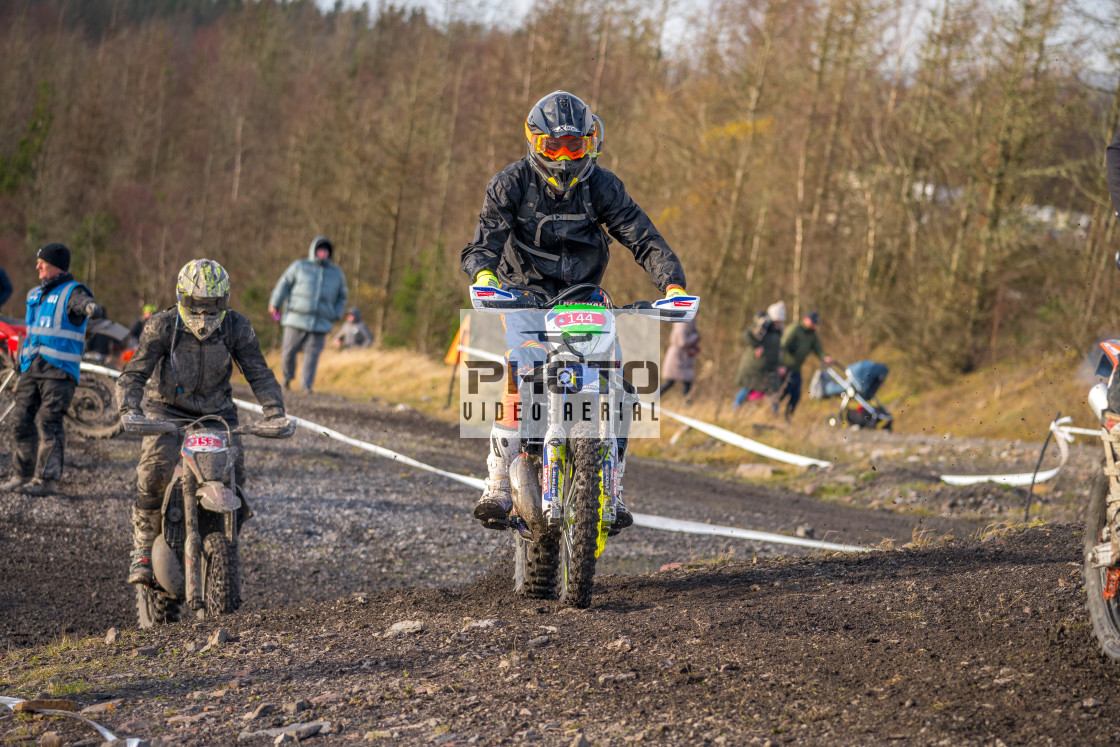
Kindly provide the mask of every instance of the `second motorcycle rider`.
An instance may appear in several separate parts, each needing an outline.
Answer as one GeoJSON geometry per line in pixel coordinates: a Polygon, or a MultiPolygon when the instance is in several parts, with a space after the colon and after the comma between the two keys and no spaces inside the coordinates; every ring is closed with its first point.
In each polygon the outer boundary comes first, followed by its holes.
{"type": "MultiPolygon", "coordinates": [[[[608,234],[630,250],[666,298],[684,295],[685,277],[681,263],[643,210],[631,199],[619,177],[595,163],[603,144],[603,123],[580,98],[564,91],[555,91],[534,104],[524,123],[528,154],[493,177],[488,185],[474,238],[462,251],[460,264],[474,285],[510,285],[533,288],[551,296],[580,283],[600,284],[609,259],[608,234]]],[[[487,528],[506,529],[512,505],[508,470],[517,453],[517,423],[512,418],[513,407],[504,408],[510,416],[492,427],[486,487],[473,513],[487,528]]],[[[511,341],[507,324],[507,346],[520,349],[519,356],[545,355],[542,345],[534,340],[511,341]]],[[[634,519],[618,498],[614,531],[630,526],[634,519]]],[[[624,447],[620,444],[617,475],[620,482],[625,464],[624,447]]],[[[519,375],[528,367],[519,359],[519,375]]]]}
{"type": "MultiPolygon", "coordinates": [[[[205,415],[218,415],[227,421],[231,429],[238,424],[237,409],[233,402],[230,381],[233,363],[237,364],[265,413],[266,421],[274,422],[279,431],[287,424],[281,388],[266,362],[249,318],[229,309],[230,278],[218,262],[199,258],[186,264],[179,273],[176,290],[177,307],[154,314],[144,327],[135,355],[117,381],[122,419],[142,417],[141,405],[149,379],[147,410],[152,418],[187,423],[205,415]]],[[[179,461],[180,433],[145,436],[137,469],[137,498],[132,510],[134,533],[128,583],[151,585],[153,581],[150,557],[153,541],[159,533],[160,510],[166,488],[179,461]]],[[[240,435],[232,435],[236,475],[243,475],[243,453],[240,435]]]]}

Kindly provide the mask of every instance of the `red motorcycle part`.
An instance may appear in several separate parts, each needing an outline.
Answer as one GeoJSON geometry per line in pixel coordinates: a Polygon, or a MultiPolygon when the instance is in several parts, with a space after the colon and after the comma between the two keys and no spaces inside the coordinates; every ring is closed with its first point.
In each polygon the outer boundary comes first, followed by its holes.
{"type": "Polygon", "coordinates": [[[1110,601],[1114,599],[1120,589],[1120,568],[1108,568],[1106,575],[1104,587],[1102,594],[1103,598],[1110,601]]]}

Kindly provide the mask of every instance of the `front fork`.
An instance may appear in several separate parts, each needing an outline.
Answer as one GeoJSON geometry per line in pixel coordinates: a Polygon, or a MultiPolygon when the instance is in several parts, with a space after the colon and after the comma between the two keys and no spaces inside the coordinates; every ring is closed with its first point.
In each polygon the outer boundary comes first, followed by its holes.
{"type": "Polygon", "coordinates": [[[1120,582],[1120,571],[1114,567],[1120,562],[1120,429],[1113,430],[1107,426],[1114,425],[1110,420],[1101,430],[1101,440],[1105,457],[1103,472],[1108,481],[1108,492],[1106,498],[1105,530],[1092,551],[1091,562],[1094,567],[1101,568],[1105,567],[1110,568],[1109,582],[1106,586],[1106,595],[1110,598],[1116,594],[1115,586],[1120,582]]]}
{"type": "MultiPolygon", "coordinates": [[[[542,473],[542,512],[547,518],[550,525],[560,523],[563,515],[563,494],[565,489],[566,469],[565,461],[570,457],[564,446],[566,434],[561,424],[563,416],[563,397],[553,392],[549,399],[549,426],[544,439],[542,473]]],[[[616,516],[616,497],[619,491],[617,481],[618,443],[609,417],[599,419],[599,452],[603,456],[599,487],[600,493],[605,499],[602,505],[601,523],[607,526],[614,524],[616,516]]],[[[617,412],[618,395],[613,386],[607,393],[608,413],[617,412]]]]}
{"type": "Polygon", "coordinates": [[[203,608],[202,588],[201,547],[202,543],[199,526],[197,490],[199,485],[190,469],[184,469],[181,480],[183,506],[185,521],[185,537],[184,554],[186,602],[193,611],[203,608]]]}

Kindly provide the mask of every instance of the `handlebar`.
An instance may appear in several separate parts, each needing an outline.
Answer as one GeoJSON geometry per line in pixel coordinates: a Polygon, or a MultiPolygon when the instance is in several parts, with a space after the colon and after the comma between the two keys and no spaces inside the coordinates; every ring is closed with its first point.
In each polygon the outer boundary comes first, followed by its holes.
{"type": "Polygon", "coordinates": [[[246,434],[263,438],[276,439],[288,438],[294,434],[296,427],[295,421],[289,418],[285,418],[280,425],[273,425],[267,420],[254,422],[239,426],[232,431],[235,434],[246,434]]]}
{"type": "Polygon", "coordinates": [[[175,422],[157,420],[133,413],[122,416],[123,429],[127,432],[142,435],[158,435],[168,433],[176,433],[180,428],[175,422]]]}
{"type": "Polygon", "coordinates": [[[218,416],[205,416],[195,420],[179,422],[175,420],[158,420],[135,413],[130,413],[122,416],[123,427],[126,432],[142,435],[157,435],[175,433],[193,424],[208,420],[213,420],[219,423],[232,435],[252,435],[264,438],[287,438],[294,434],[296,425],[292,419],[286,418],[279,424],[273,424],[268,420],[249,423],[230,429],[224,419],[218,416]]]}
{"type": "MultiPolygon", "coordinates": [[[[476,310],[493,313],[523,310],[545,310],[560,304],[564,300],[578,291],[593,290],[598,287],[591,284],[579,284],[566,289],[550,299],[545,294],[535,289],[511,285],[506,288],[496,288],[489,286],[470,286],[472,307],[476,310]]],[[[688,322],[695,318],[699,308],[699,296],[678,296],[674,298],[651,301],[641,301],[614,308],[608,297],[605,308],[616,313],[656,312],[662,322],[688,322]]]]}

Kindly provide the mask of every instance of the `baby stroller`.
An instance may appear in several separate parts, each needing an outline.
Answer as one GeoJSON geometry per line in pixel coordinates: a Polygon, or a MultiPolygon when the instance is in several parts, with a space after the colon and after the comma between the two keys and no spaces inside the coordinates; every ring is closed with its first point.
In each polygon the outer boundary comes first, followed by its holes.
{"type": "Polygon", "coordinates": [[[835,396],[840,396],[839,412],[828,417],[829,426],[850,425],[860,428],[880,428],[891,431],[893,419],[890,413],[875,396],[889,372],[888,367],[882,363],[866,360],[852,364],[845,369],[843,377],[833,366],[824,367],[815,373],[810,386],[810,398],[823,399],[835,396]]]}

